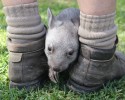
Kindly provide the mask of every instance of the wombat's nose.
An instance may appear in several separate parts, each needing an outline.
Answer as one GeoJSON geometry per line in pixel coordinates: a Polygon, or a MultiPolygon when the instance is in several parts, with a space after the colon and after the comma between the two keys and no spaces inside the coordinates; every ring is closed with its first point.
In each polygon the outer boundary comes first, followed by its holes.
{"type": "Polygon", "coordinates": [[[60,70],[59,68],[55,68],[54,66],[53,70],[57,72],[61,71],[60,70]]]}

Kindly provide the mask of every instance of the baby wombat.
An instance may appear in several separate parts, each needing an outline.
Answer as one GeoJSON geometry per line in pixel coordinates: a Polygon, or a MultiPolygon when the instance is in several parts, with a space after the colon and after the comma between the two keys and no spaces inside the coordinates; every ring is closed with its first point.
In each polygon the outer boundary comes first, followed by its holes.
{"type": "Polygon", "coordinates": [[[46,36],[45,51],[46,55],[48,59],[49,71],[49,76],[52,81],[56,83],[58,80],[58,73],[63,71],[67,69],[72,62],[74,62],[77,57],[79,45],[78,36],[77,31],[78,33],[79,21],[80,23],[79,19],[80,11],[78,9],[74,8],[68,8],[60,12],[62,13],[58,14],[60,15],[54,16],[49,8],[48,9],[48,32],[46,36]]]}

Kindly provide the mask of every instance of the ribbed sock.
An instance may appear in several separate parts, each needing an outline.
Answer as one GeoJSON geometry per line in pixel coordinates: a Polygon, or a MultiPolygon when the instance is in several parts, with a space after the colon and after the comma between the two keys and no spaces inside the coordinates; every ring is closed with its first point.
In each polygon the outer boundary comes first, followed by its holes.
{"type": "Polygon", "coordinates": [[[13,51],[11,45],[14,46],[15,49],[17,45],[17,48],[23,45],[24,46],[22,47],[27,46],[29,45],[26,45],[30,43],[33,47],[34,44],[34,46],[36,45],[40,45],[40,41],[41,43],[40,39],[45,35],[46,31],[45,26],[44,28],[44,24],[42,24],[40,14],[39,16],[38,7],[38,3],[37,2],[26,4],[22,4],[14,6],[8,6],[3,8],[6,16],[6,20],[8,27],[7,25],[8,36],[8,40],[9,38],[8,43],[9,41],[8,46],[8,50],[9,48],[12,52],[13,51]],[[39,42],[37,42],[35,41],[39,41],[39,42]]]}
{"type": "Polygon", "coordinates": [[[91,15],[87,15],[81,12],[80,13],[80,25],[78,33],[80,37],[79,38],[80,42],[86,45],[96,48],[105,49],[109,49],[113,47],[116,39],[116,35],[117,29],[116,25],[114,23],[115,13],[110,14],[106,15],[99,16],[91,15]]]}

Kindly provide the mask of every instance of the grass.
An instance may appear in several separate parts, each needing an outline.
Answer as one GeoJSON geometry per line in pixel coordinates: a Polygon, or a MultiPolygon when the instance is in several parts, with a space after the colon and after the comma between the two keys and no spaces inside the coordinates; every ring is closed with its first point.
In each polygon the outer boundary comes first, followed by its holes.
{"type": "MultiPolygon", "coordinates": [[[[0,1],[0,100],[101,100],[99,99],[106,100],[125,100],[125,78],[123,77],[122,79],[118,81],[114,81],[107,84],[107,86],[106,86],[98,92],[87,94],[77,94],[67,89],[67,88],[64,83],[58,84],[54,84],[50,82],[47,82],[43,88],[36,91],[32,91],[28,92],[24,90],[18,91],[20,90],[14,89],[9,89],[9,81],[7,71],[8,73],[8,52],[6,46],[6,26],[5,17],[2,10],[2,5],[0,1]]],[[[47,24],[47,14],[46,12],[48,7],[52,8],[54,14],[58,14],[62,9],[69,7],[78,7],[76,1],[74,0],[39,0],[39,8],[40,14],[42,18],[44,23],[47,24]]],[[[118,30],[119,41],[118,50],[119,50],[125,53],[125,9],[124,0],[117,0],[117,10],[116,19],[115,21],[118,27],[119,27],[118,30]]]]}

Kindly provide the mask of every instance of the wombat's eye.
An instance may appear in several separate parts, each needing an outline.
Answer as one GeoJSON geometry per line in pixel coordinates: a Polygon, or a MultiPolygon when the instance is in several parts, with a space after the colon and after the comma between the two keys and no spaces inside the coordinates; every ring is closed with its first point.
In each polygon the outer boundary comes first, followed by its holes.
{"type": "Polygon", "coordinates": [[[75,51],[71,49],[70,51],[69,49],[68,55],[71,56],[72,56],[74,52],[75,51]]]}
{"type": "Polygon", "coordinates": [[[52,53],[53,51],[53,47],[52,43],[48,45],[48,49],[47,47],[49,53],[52,53]]]}
{"type": "Polygon", "coordinates": [[[52,50],[52,48],[50,47],[48,47],[48,51],[51,52],[52,50]]]}

